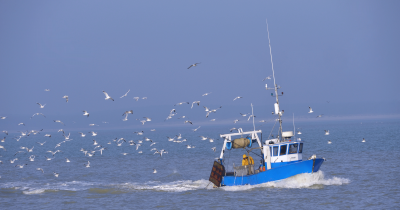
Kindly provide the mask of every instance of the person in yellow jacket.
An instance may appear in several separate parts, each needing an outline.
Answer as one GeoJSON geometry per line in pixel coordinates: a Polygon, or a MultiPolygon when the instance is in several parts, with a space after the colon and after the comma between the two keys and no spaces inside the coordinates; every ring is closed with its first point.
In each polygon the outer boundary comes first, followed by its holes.
{"type": "Polygon", "coordinates": [[[250,156],[246,156],[246,154],[243,155],[242,166],[249,165],[254,165],[254,161],[252,157],[250,156]]]}

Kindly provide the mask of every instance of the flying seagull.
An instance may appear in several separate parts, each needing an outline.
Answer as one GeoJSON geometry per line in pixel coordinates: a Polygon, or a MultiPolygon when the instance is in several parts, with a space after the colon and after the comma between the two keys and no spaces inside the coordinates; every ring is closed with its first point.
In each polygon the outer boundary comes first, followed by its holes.
{"type": "Polygon", "coordinates": [[[31,120],[34,116],[39,115],[41,115],[45,117],[47,117],[41,113],[35,113],[31,118],[31,120]]]}
{"type": "Polygon", "coordinates": [[[193,108],[193,105],[196,104],[199,106],[200,102],[201,101],[196,101],[192,102],[192,104],[191,108],[193,108]]]}
{"type": "Polygon", "coordinates": [[[206,93],[201,96],[206,96],[212,93],[210,92],[211,93],[206,93]]]}
{"type": "Polygon", "coordinates": [[[85,110],[83,110],[84,114],[82,115],[89,117],[89,113],[85,110]]]}
{"type": "Polygon", "coordinates": [[[311,107],[309,105],[309,112],[307,113],[313,113],[313,111],[311,107]]]}
{"type": "Polygon", "coordinates": [[[103,92],[106,98],[104,99],[106,100],[111,99],[113,101],[115,100],[109,96],[104,90],[103,92]]]}
{"type": "Polygon", "coordinates": [[[44,108],[46,104],[43,105],[39,103],[36,103],[41,107],[39,108],[44,108]]]}
{"type": "Polygon", "coordinates": [[[325,131],[325,135],[329,135],[329,130],[323,130],[325,131]]]}
{"type": "Polygon", "coordinates": [[[63,124],[65,127],[65,124],[59,120],[54,120],[52,121],[57,122],[63,124]]]}
{"type": "Polygon", "coordinates": [[[269,76],[265,78],[261,81],[265,81],[267,79],[271,79],[271,76],[269,76]]]}
{"type": "Polygon", "coordinates": [[[176,104],[173,106],[181,105],[187,103],[185,104],[189,104],[189,102],[180,102],[176,104]]]}
{"type": "Polygon", "coordinates": [[[62,97],[66,99],[66,103],[67,101],[68,103],[69,97],[66,95],[62,97]]]}
{"type": "Polygon", "coordinates": [[[126,97],[127,95],[130,91],[130,90],[129,88],[128,92],[127,92],[122,96],[120,98],[126,97]]]}
{"type": "Polygon", "coordinates": [[[201,63],[196,63],[194,64],[193,64],[186,69],[191,69],[189,68],[194,67],[198,65],[199,64],[201,63]]]}
{"type": "Polygon", "coordinates": [[[235,101],[237,99],[244,98],[240,96],[238,96],[232,100],[235,101]]]}
{"type": "Polygon", "coordinates": [[[321,118],[323,114],[319,115],[315,118],[321,118]]]}

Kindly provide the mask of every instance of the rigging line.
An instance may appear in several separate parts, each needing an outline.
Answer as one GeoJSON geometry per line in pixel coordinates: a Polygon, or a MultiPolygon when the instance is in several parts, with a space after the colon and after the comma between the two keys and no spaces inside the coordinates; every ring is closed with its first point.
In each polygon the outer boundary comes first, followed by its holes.
{"type": "Polygon", "coordinates": [[[270,41],[269,31],[267,19],[266,18],[267,29],[269,44],[270,54],[272,67],[273,75],[274,83],[274,87],[276,86],[274,72],[273,62],[272,57],[272,53],[270,41]]]}
{"type": "MultiPolygon", "coordinates": [[[[275,121],[275,123],[268,137],[268,139],[269,139],[273,131],[275,126],[276,126],[277,121],[275,121]]],[[[276,120],[276,119],[275,118],[275,120],[276,120]]]]}

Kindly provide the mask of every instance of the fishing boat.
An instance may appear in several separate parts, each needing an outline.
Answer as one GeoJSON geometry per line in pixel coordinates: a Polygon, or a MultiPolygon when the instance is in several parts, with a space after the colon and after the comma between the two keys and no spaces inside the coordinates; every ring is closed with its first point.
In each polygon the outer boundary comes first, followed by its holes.
{"type": "Polygon", "coordinates": [[[236,133],[221,134],[220,138],[224,139],[222,150],[218,159],[214,163],[209,180],[213,183],[215,187],[243,185],[253,185],[285,179],[303,173],[313,173],[318,171],[325,160],[324,158],[317,158],[315,154],[303,161],[303,154],[304,142],[300,139],[295,139],[294,135],[295,131],[283,131],[282,124],[282,116],[285,110],[280,110],[279,97],[283,95],[283,91],[279,96],[278,91],[279,87],[275,82],[275,77],[272,59],[272,55],[268,27],[268,22],[267,27],[272,68],[274,84],[274,88],[270,88],[266,85],[266,90],[274,90],[275,94],[271,92],[271,96],[276,96],[273,115],[277,116],[276,120],[279,124],[278,134],[273,137],[273,135],[269,135],[266,140],[262,140],[262,130],[256,130],[254,124],[254,115],[252,112],[253,120],[253,125],[254,129],[251,131],[244,131],[240,127],[236,133]],[[232,165],[226,165],[224,154],[236,149],[244,149],[242,164],[238,166],[232,165]],[[256,164],[251,155],[256,153],[260,158],[260,164],[256,164]],[[231,171],[226,170],[228,167],[231,171]]]}

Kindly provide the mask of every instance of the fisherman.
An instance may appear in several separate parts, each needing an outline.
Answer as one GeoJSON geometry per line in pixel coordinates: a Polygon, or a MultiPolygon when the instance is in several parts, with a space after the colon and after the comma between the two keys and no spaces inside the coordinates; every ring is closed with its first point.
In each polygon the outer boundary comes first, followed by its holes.
{"type": "Polygon", "coordinates": [[[243,155],[242,166],[249,165],[254,165],[254,161],[252,157],[250,156],[246,156],[246,154],[243,155]]]}

